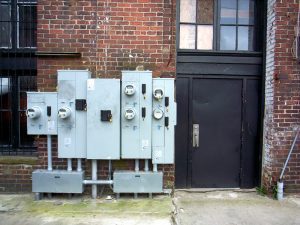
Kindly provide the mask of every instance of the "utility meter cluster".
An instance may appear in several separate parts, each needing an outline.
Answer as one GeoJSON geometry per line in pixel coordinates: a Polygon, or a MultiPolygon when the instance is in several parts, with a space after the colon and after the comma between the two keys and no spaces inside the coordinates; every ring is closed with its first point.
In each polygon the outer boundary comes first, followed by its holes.
{"type": "MultiPolygon", "coordinates": [[[[152,164],[174,164],[174,127],[176,123],[176,105],[174,97],[174,79],[168,78],[152,78],[152,71],[122,71],[122,79],[92,79],[90,71],[78,70],[58,70],[57,92],[27,92],[27,128],[28,134],[37,135],[58,135],[58,157],[71,159],[112,160],[129,159],[142,160],[152,160],[152,164]]],[[[139,194],[141,190],[148,191],[144,188],[153,182],[162,186],[162,172],[140,172],[138,182],[135,176],[138,171],[120,171],[114,174],[113,184],[115,193],[133,192],[139,194]],[[132,189],[128,188],[127,182],[132,183],[132,189]]],[[[33,188],[38,192],[45,192],[40,183],[33,178],[33,188]]],[[[51,176],[55,173],[39,171],[37,178],[51,176]]],[[[81,170],[78,176],[79,184],[85,178],[81,170]]],[[[148,188],[150,193],[154,190],[162,190],[162,187],[154,187],[154,189],[148,188]]],[[[59,170],[59,176],[63,177],[61,173],[59,170]]]]}

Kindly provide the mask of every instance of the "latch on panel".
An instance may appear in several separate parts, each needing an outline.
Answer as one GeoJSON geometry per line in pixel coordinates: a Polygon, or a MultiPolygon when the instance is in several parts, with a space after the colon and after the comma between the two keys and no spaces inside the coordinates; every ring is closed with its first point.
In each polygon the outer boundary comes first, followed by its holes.
{"type": "Polygon", "coordinates": [[[101,121],[108,122],[112,122],[112,115],[111,110],[101,110],[101,121]]]}
{"type": "Polygon", "coordinates": [[[78,111],[86,111],[87,107],[86,99],[76,99],[75,104],[75,109],[78,111]]]}

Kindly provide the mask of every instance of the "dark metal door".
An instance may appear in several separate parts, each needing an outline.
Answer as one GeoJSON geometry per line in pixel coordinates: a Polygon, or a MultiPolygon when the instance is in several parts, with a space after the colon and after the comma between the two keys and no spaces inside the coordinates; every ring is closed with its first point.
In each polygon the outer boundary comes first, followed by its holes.
{"type": "Polygon", "coordinates": [[[179,77],[176,82],[177,92],[178,115],[176,131],[176,136],[175,179],[177,188],[232,188],[236,187],[247,188],[251,188],[257,185],[259,174],[259,157],[260,153],[258,150],[259,142],[260,112],[260,82],[258,78],[242,77],[197,76],[192,76],[188,77],[179,77]]]}
{"type": "Polygon", "coordinates": [[[199,124],[199,137],[192,136],[192,139],[199,138],[199,145],[192,144],[191,149],[191,187],[198,187],[206,188],[217,187],[239,187],[240,162],[242,106],[242,80],[220,79],[193,79],[192,86],[192,124],[199,124]]]}

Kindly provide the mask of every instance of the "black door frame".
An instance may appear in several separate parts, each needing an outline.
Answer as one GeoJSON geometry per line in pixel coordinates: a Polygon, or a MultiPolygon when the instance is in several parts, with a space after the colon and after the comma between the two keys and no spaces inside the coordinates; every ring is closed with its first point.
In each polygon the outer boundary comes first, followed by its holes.
{"type": "MultiPolygon", "coordinates": [[[[244,153],[245,145],[244,147],[245,130],[244,128],[247,121],[245,120],[246,114],[246,102],[245,102],[247,86],[246,85],[247,80],[256,80],[260,81],[261,79],[256,76],[251,76],[247,77],[243,76],[224,76],[220,77],[219,75],[191,75],[189,76],[178,76],[177,79],[188,79],[188,117],[187,140],[188,138],[187,145],[187,171],[186,184],[186,188],[192,188],[192,152],[194,151],[192,145],[192,132],[191,132],[193,125],[193,111],[192,109],[193,87],[192,83],[194,79],[228,79],[241,80],[243,84],[242,89],[242,112],[241,131],[242,129],[241,135],[240,158],[240,169],[239,186],[243,188],[247,186],[245,180],[243,177],[242,165],[243,165],[245,159],[243,153],[244,153]]],[[[256,164],[257,174],[260,171],[259,166],[260,162],[258,160],[256,164]]],[[[258,184],[259,180],[256,176],[254,183],[258,184]]],[[[260,119],[258,126],[259,128],[262,121],[260,119]]],[[[261,102],[258,103],[261,105],[261,102]]]]}
{"type": "MultiPolygon", "coordinates": [[[[178,57],[183,55],[190,56],[224,56],[224,57],[232,55],[232,56],[251,57],[256,55],[261,57],[262,61],[261,66],[261,70],[260,78],[261,86],[260,109],[259,139],[258,149],[259,153],[258,158],[258,170],[257,185],[260,186],[261,184],[262,156],[263,142],[263,125],[265,102],[264,98],[265,94],[265,82],[266,60],[266,36],[267,32],[266,28],[267,26],[267,11],[268,5],[266,0],[258,1],[257,8],[262,10],[261,17],[261,25],[260,29],[262,45],[262,50],[260,54],[248,52],[249,53],[242,53],[238,52],[234,53],[226,52],[215,52],[217,51],[208,52],[189,50],[183,51],[179,49],[179,44],[178,40],[179,34],[179,20],[180,0],[176,0],[176,65],[176,75],[177,79],[184,79],[188,80],[188,95],[191,96],[191,83],[192,77],[196,77],[201,76],[198,74],[188,75],[177,71],[177,67],[178,63],[178,57]]],[[[177,166],[177,163],[175,163],[175,188],[191,188],[191,183],[187,181],[187,176],[185,183],[184,181],[179,185],[177,185],[176,179],[184,179],[182,172],[181,174],[176,170],[177,166]]],[[[180,149],[175,145],[175,160],[178,153],[180,149]]],[[[189,131],[186,137],[188,143],[191,139],[191,134],[189,131]]],[[[188,117],[189,124],[188,125],[188,131],[191,124],[191,118],[188,117]]],[[[187,156],[186,160],[187,164],[190,160],[189,156],[187,156]]],[[[179,133],[177,137],[183,134],[177,130],[176,133],[179,133]]],[[[180,166],[186,167],[188,165],[183,164],[180,166]]],[[[188,103],[189,110],[190,110],[191,104],[188,103]]],[[[232,77],[237,78],[237,76],[235,75],[232,77]]],[[[208,78],[208,74],[204,76],[208,78]]],[[[184,156],[181,152],[181,157],[184,156]]],[[[187,168],[186,169],[188,174],[187,168]]]]}

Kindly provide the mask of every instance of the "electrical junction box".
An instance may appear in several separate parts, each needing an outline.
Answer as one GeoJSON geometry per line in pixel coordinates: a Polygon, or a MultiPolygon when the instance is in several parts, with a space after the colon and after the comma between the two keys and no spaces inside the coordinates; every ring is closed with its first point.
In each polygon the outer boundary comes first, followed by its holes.
{"type": "Polygon", "coordinates": [[[27,108],[26,112],[27,118],[27,134],[32,135],[57,135],[57,92],[27,92],[27,108]]]}
{"type": "Polygon", "coordinates": [[[147,172],[141,171],[137,172],[129,171],[118,171],[114,172],[113,177],[114,182],[113,189],[114,193],[162,193],[163,191],[163,173],[161,172],[147,172]]]}
{"type": "Polygon", "coordinates": [[[176,124],[177,112],[177,105],[174,98],[175,94],[174,87],[174,78],[153,78],[153,98],[152,126],[152,163],[157,164],[174,164],[174,146],[175,136],[174,129],[176,124]]]}
{"type": "Polygon", "coordinates": [[[91,72],[84,70],[58,70],[58,158],[86,158],[86,112],[86,91],[87,81],[91,76],[91,72]]]}
{"type": "Polygon", "coordinates": [[[84,172],[82,171],[75,171],[55,170],[51,171],[45,170],[35,170],[32,174],[32,190],[33,192],[42,193],[83,193],[84,187],[83,188],[84,172]]]}
{"type": "Polygon", "coordinates": [[[87,148],[87,159],[120,159],[120,79],[88,79],[87,82],[87,148]]]}
{"type": "Polygon", "coordinates": [[[152,71],[122,71],[121,105],[121,157],[125,159],[151,159],[151,143],[152,97],[152,71]]]}

